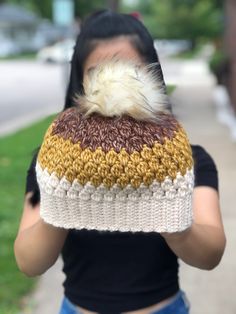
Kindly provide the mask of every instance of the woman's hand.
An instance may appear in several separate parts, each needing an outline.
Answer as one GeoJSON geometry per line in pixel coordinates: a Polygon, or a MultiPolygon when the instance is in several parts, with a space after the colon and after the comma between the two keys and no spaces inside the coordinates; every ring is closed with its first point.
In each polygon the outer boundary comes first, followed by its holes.
{"type": "Polygon", "coordinates": [[[194,188],[193,201],[193,209],[194,221],[191,227],[182,232],[174,233],[163,233],[161,234],[164,238],[169,246],[178,257],[188,264],[195,267],[203,269],[210,270],[217,266],[222,258],[226,243],[226,240],[221,215],[220,210],[218,194],[216,190],[210,187],[202,186],[194,188]]]}
{"type": "Polygon", "coordinates": [[[67,229],[57,228],[46,223],[40,218],[39,209],[39,205],[34,207],[29,203],[30,193],[28,193],[26,197],[23,213],[17,237],[15,238],[14,249],[15,256],[19,269],[29,277],[37,276],[42,274],[52,266],[56,261],[61,251],[68,233],[67,229]]]}

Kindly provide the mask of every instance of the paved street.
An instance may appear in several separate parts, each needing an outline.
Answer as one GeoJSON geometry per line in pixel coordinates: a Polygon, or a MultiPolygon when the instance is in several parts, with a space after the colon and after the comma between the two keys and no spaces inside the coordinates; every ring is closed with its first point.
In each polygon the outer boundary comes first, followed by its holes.
{"type": "MultiPolygon", "coordinates": [[[[164,60],[162,62],[167,83],[177,84],[178,86],[172,98],[174,110],[177,116],[182,122],[188,133],[192,143],[202,145],[214,158],[219,171],[220,185],[220,196],[223,216],[227,237],[227,248],[221,264],[214,270],[209,272],[196,269],[181,263],[180,280],[182,288],[186,291],[192,305],[191,314],[236,314],[236,253],[235,249],[236,237],[235,189],[236,173],[236,145],[231,142],[228,130],[217,122],[216,115],[216,108],[212,100],[212,95],[214,84],[214,80],[210,75],[204,62],[200,61],[180,62],[164,60]]],[[[35,305],[32,314],[57,314],[62,295],[62,289],[60,285],[63,277],[60,271],[61,267],[60,259],[57,264],[44,275],[39,282],[38,288],[31,298],[30,303],[35,305]],[[53,290],[53,303],[50,296],[53,290]]]]}
{"type": "Polygon", "coordinates": [[[32,123],[50,114],[60,111],[63,106],[65,82],[64,84],[63,70],[61,66],[53,64],[41,64],[34,61],[2,61],[0,64],[0,113],[0,136],[14,131],[22,127],[32,123]]]}

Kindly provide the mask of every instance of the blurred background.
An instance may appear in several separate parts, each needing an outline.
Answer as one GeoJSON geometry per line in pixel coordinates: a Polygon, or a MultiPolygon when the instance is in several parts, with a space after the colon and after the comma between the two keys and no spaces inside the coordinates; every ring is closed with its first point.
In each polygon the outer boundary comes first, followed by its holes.
{"type": "Polygon", "coordinates": [[[169,87],[173,110],[188,131],[192,143],[202,145],[213,157],[219,170],[221,207],[227,238],[227,248],[220,266],[210,272],[198,270],[181,263],[180,272],[181,286],[186,292],[192,304],[192,314],[236,314],[236,230],[235,193],[236,167],[236,0],[77,0],[0,0],[0,314],[52,314],[58,312],[63,291],[61,285],[63,278],[60,259],[42,278],[31,279],[26,277],[18,271],[13,254],[13,245],[22,212],[24,195],[26,174],[34,149],[40,145],[44,133],[54,115],[62,109],[70,70],[70,62],[76,37],[80,30],[81,23],[86,16],[96,10],[105,8],[134,15],[146,25],[155,40],[155,45],[159,55],[166,82],[169,87]],[[53,299],[49,298],[53,290],[53,299]]]}

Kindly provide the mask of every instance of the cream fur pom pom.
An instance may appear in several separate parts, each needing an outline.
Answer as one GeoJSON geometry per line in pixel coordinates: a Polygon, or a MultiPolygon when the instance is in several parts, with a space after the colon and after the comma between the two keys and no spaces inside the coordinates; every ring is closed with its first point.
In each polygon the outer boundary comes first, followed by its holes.
{"type": "Polygon", "coordinates": [[[80,111],[87,115],[89,115],[95,112],[108,117],[127,115],[139,120],[154,120],[158,119],[158,113],[168,113],[167,107],[168,105],[168,97],[165,92],[165,90],[154,69],[154,65],[142,66],[138,65],[131,61],[117,60],[112,60],[101,63],[91,70],[84,80],[84,87],[85,95],[81,96],[77,95],[75,99],[76,103],[80,111]]]}

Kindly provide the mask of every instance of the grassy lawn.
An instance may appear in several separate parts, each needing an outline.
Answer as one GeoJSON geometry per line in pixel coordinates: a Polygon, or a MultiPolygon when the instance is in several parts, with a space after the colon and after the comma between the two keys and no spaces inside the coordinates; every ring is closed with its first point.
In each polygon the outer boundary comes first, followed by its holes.
{"type": "Polygon", "coordinates": [[[176,87],[175,85],[168,85],[167,88],[167,94],[170,95],[175,91],[176,87]]]}
{"type": "Polygon", "coordinates": [[[21,299],[34,285],[37,280],[28,278],[19,272],[16,265],[13,250],[13,245],[22,212],[25,186],[25,181],[27,169],[31,160],[33,151],[41,143],[43,134],[53,118],[52,116],[32,126],[22,130],[12,135],[0,139],[0,216],[0,314],[14,314],[18,313],[21,306],[21,299]]]}
{"type": "Polygon", "coordinates": [[[24,60],[24,59],[28,60],[32,60],[36,59],[36,53],[32,52],[28,52],[30,53],[24,53],[8,56],[4,57],[0,57],[0,61],[9,60],[24,60]]]}
{"type": "Polygon", "coordinates": [[[179,53],[173,56],[173,58],[190,60],[196,58],[199,54],[201,51],[203,47],[203,45],[199,45],[201,44],[197,45],[193,50],[187,50],[179,53]]]}

